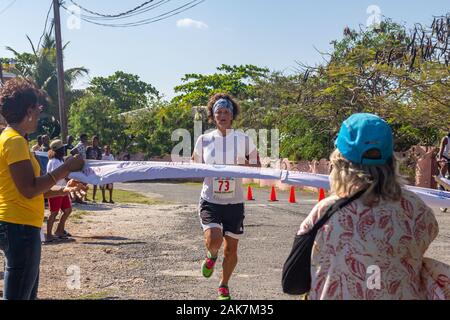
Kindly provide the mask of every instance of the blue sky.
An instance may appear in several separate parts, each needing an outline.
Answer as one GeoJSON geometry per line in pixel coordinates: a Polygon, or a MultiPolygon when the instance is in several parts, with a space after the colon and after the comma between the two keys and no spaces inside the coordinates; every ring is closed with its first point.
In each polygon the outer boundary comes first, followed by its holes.
{"type": "MultiPolygon", "coordinates": [[[[179,15],[157,23],[134,28],[107,28],[82,22],[80,28],[71,30],[67,26],[68,13],[62,12],[62,27],[64,42],[71,42],[65,53],[65,67],[84,66],[90,70],[90,76],[107,76],[119,70],[136,74],[153,85],[168,98],[174,97],[173,87],[181,83],[181,78],[188,73],[212,73],[220,64],[253,64],[290,73],[298,61],[310,64],[320,63],[322,58],[315,48],[321,51],[330,50],[330,40],[341,38],[345,26],[356,28],[360,24],[365,25],[370,15],[365,11],[371,5],[377,5],[383,15],[410,26],[415,22],[430,24],[433,16],[450,12],[450,2],[446,0],[410,1],[404,0],[344,0],[340,1],[266,0],[207,0],[202,4],[179,15]],[[184,23],[176,23],[185,18],[184,23]]],[[[42,33],[46,14],[52,0],[16,0],[10,8],[1,13],[13,0],[0,0],[0,57],[11,57],[4,47],[9,45],[19,51],[30,51],[26,33],[36,44],[42,33]]],[[[76,0],[88,9],[110,14],[125,11],[143,2],[145,0],[76,0]]],[[[150,12],[141,17],[149,17],[171,9],[178,3],[184,4],[187,0],[173,0],[158,11],[150,12]]],[[[84,86],[90,79],[86,79],[77,86],[84,86]]]]}

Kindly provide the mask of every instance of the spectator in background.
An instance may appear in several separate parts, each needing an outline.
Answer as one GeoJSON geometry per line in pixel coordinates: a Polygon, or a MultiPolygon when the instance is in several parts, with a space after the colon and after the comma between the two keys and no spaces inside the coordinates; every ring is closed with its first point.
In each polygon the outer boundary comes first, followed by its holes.
{"type": "Polygon", "coordinates": [[[104,152],[102,156],[102,160],[111,161],[115,161],[115,159],[112,153],[109,145],[107,145],[103,147],[104,152]]]}
{"type": "Polygon", "coordinates": [[[123,157],[123,161],[130,161],[131,157],[129,153],[125,154],[123,157]]]}
{"type": "Polygon", "coordinates": [[[66,157],[70,151],[74,148],[73,144],[74,140],[74,137],[70,135],[68,135],[67,138],[67,144],[64,146],[65,150],[64,152],[65,154],[66,157]]]}
{"type": "Polygon", "coordinates": [[[50,139],[48,135],[43,135],[42,138],[42,145],[40,149],[41,152],[48,152],[50,149],[50,139]]]}
{"type": "MultiPolygon", "coordinates": [[[[64,195],[49,199],[49,205],[50,215],[47,222],[47,233],[46,242],[51,242],[57,239],[66,239],[71,235],[65,231],[65,224],[72,211],[71,201],[69,195],[64,195]],[[53,226],[56,218],[60,211],[63,213],[59,221],[58,226],[55,232],[55,238],[53,235],[53,226]]],[[[61,140],[55,140],[50,145],[51,149],[48,153],[49,161],[47,165],[47,172],[52,172],[64,164],[64,158],[66,149],[61,140]]],[[[57,181],[57,186],[64,187],[67,183],[65,179],[61,179],[57,181]]]]}
{"type": "MultiPolygon", "coordinates": [[[[102,201],[103,203],[107,203],[105,195],[105,190],[108,189],[109,193],[109,203],[114,204],[114,202],[112,199],[113,189],[113,185],[112,183],[110,184],[102,185],[100,186],[102,193],[102,201]]],[[[113,161],[115,160],[113,154],[112,156],[110,148],[107,144],[105,147],[104,145],[104,153],[102,157],[102,160],[109,161],[113,161]]]]}
{"type": "Polygon", "coordinates": [[[33,147],[32,145],[31,151],[34,152],[40,151],[43,143],[43,140],[41,135],[40,134],[37,138],[37,142],[33,147]]]}
{"type": "Polygon", "coordinates": [[[441,170],[441,175],[444,177],[448,177],[450,170],[449,165],[450,167],[450,129],[448,133],[441,141],[440,146],[440,147],[437,158],[437,160],[440,164],[441,170]]]}
{"type": "MultiPolygon", "coordinates": [[[[102,160],[102,151],[100,147],[99,146],[99,138],[98,136],[94,136],[92,140],[92,146],[89,146],[86,150],[86,159],[89,160],[102,160]]],[[[93,197],[92,201],[96,202],[96,197],[97,185],[93,185],[93,197]]]]}
{"type": "Polygon", "coordinates": [[[80,135],[80,142],[70,151],[71,155],[80,154],[84,158],[82,159],[86,159],[86,152],[88,145],[88,138],[87,134],[84,134],[84,133],[80,135]]]}
{"type": "MultiPolygon", "coordinates": [[[[450,128],[447,136],[445,136],[442,140],[440,144],[440,148],[437,157],[438,164],[439,166],[440,176],[447,179],[450,179],[450,128]]],[[[439,209],[443,212],[447,212],[449,208],[441,208],[439,209]]],[[[445,190],[444,186],[439,185],[438,188],[440,190],[445,190]]]]}

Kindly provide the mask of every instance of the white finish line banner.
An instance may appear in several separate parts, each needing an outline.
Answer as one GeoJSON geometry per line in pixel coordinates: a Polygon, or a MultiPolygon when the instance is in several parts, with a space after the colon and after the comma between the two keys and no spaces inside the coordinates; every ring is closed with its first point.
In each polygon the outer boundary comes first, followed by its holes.
{"type": "MultiPolygon", "coordinates": [[[[71,173],[70,178],[78,180],[82,182],[94,185],[99,185],[118,182],[126,182],[144,180],[175,179],[203,178],[208,177],[220,177],[243,178],[273,180],[278,180],[286,184],[318,188],[330,189],[329,178],[327,175],[314,174],[283,170],[266,168],[258,168],[239,166],[211,165],[186,163],[160,162],[129,162],[107,161],[87,161],[85,166],[82,172],[71,173]]],[[[417,194],[427,205],[435,207],[446,207],[450,208],[450,192],[409,186],[404,187],[417,194]]]]}

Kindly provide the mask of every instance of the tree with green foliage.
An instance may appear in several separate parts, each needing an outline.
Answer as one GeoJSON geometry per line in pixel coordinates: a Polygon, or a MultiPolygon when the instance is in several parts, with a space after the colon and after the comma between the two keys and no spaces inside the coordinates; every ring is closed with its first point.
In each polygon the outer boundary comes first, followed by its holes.
{"type": "MultiPolygon", "coordinates": [[[[359,112],[368,112],[377,114],[386,119],[394,129],[395,134],[396,150],[403,151],[416,144],[427,145],[436,145],[446,126],[450,121],[450,101],[449,86],[450,70],[447,63],[437,54],[431,54],[429,47],[425,48],[421,42],[428,35],[437,33],[430,30],[426,31],[419,37],[409,35],[404,27],[387,19],[376,29],[356,31],[346,28],[343,40],[333,42],[334,51],[326,56],[331,57],[326,64],[315,67],[306,67],[302,74],[306,80],[298,88],[298,102],[287,107],[288,112],[284,116],[300,117],[315,127],[311,129],[319,136],[324,133],[330,140],[337,133],[343,120],[352,114],[359,112]],[[419,56],[418,52],[423,50],[424,56],[419,56]]],[[[426,40],[427,44],[438,48],[449,35],[439,40],[426,40]]],[[[334,146],[328,143],[328,154],[334,146]]]]}
{"type": "MultiPolygon", "coordinates": [[[[52,138],[59,134],[59,122],[54,119],[59,119],[58,94],[56,60],[56,47],[54,38],[50,31],[44,35],[42,44],[37,48],[28,36],[27,37],[33,53],[24,52],[22,54],[10,47],[6,47],[7,50],[13,53],[15,63],[11,69],[11,72],[19,76],[33,80],[39,88],[47,94],[48,98],[44,103],[44,118],[40,123],[37,134],[51,134],[52,138]]],[[[66,96],[68,106],[74,100],[73,91],[73,85],[79,78],[88,74],[88,70],[84,66],[66,69],[64,75],[66,96]]],[[[63,46],[64,50],[68,44],[63,46]]]]}
{"type": "Polygon", "coordinates": [[[264,78],[268,75],[269,70],[265,68],[261,68],[253,65],[247,65],[235,66],[223,65],[217,68],[218,72],[210,75],[194,74],[187,74],[181,81],[185,82],[174,89],[178,95],[173,100],[174,103],[181,103],[192,107],[197,106],[205,106],[213,94],[220,92],[226,92],[241,100],[251,99],[255,97],[254,90],[254,85],[257,80],[264,78]]]}
{"type": "Polygon", "coordinates": [[[157,103],[150,108],[134,111],[125,116],[125,121],[127,125],[126,133],[133,137],[132,144],[129,146],[128,151],[139,152],[145,153],[148,158],[155,156],[162,156],[171,154],[173,147],[179,142],[171,140],[173,132],[178,129],[187,129],[193,137],[194,125],[194,121],[191,108],[181,104],[163,103],[157,103]]]}
{"type": "Polygon", "coordinates": [[[129,139],[125,132],[126,127],[120,116],[120,110],[110,98],[97,94],[87,93],[71,105],[69,117],[69,130],[72,135],[78,136],[82,133],[86,133],[89,136],[98,135],[103,145],[107,144],[117,151],[121,151],[126,149],[129,142],[129,139]]]}
{"type": "Polygon", "coordinates": [[[161,99],[160,93],[152,85],[142,81],[138,75],[131,74],[120,71],[116,71],[113,75],[106,77],[97,77],[93,78],[88,89],[90,92],[108,97],[113,100],[121,112],[126,112],[147,107],[154,102],[161,99]]]}
{"type": "Polygon", "coordinates": [[[310,160],[328,156],[335,146],[333,142],[343,120],[352,114],[360,112],[368,112],[380,115],[390,123],[395,133],[396,150],[403,151],[416,144],[427,145],[436,145],[450,122],[450,92],[449,88],[450,70],[448,66],[450,59],[450,46],[444,47],[449,38],[444,19],[437,19],[429,29],[416,26],[410,35],[404,27],[387,19],[376,29],[364,29],[357,31],[345,28],[343,40],[333,41],[333,51],[323,55],[329,60],[325,63],[314,67],[302,65],[299,74],[286,76],[276,72],[256,82],[252,89],[255,97],[251,100],[242,101],[243,111],[238,123],[240,127],[260,129],[279,128],[281,143],[280,149],[282,157],[288,157],[294,160],[310,160]]]}

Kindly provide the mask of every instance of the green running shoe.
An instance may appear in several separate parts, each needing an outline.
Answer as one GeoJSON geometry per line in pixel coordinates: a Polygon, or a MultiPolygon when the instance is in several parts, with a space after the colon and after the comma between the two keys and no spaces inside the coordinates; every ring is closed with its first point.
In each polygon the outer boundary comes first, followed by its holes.
{"type": "Polygon", "coordinates": [[[217,300],[221,300],[223,301],[227,300],[231,300],[230,294],[229,292],[229,288],[227,286],[223,285],[219,287],[218,292],[218,296],[217,300]]]}
{"type": "Polygon", "coordinates": [[[216,263],[217,257],[215,258],[213,258],[211,254],[208,251],[208,255],[207,258],[203,261],[202,266],[202,275],[206,278],[210,278],[212,275],[214,271],[214,267],[216,263]]]}

